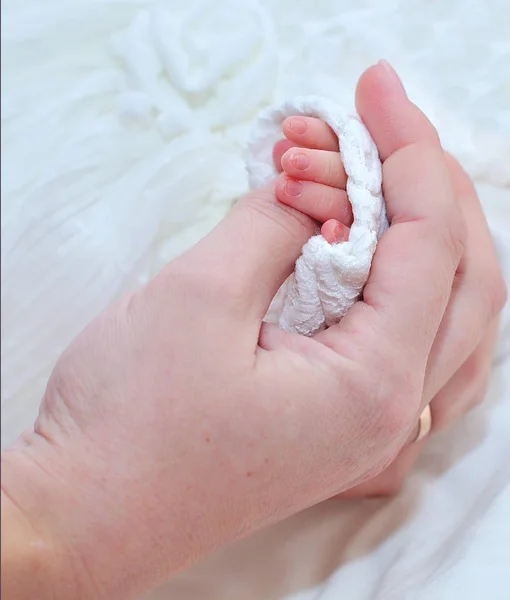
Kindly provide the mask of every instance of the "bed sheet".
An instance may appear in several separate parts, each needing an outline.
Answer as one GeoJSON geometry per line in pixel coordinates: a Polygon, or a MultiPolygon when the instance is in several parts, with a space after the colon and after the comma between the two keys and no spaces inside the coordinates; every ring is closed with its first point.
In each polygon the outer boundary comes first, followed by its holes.
{"type": "MultiPolygon", "coordinates": [[[[61,351],[88,321],[117,296],[147,281],[163,265],[208,232],[248,187],[243,155],[249,128],[261,108],[299,94],[317,93],[350,106],[356,79],[364,68],[384,57],[396,66],[410,95],[435,123],[446,148],[458,157],[475,180],[494,231],[509,282],[510,176],[510,9],[507,0],[314,0],[3,0],[2,13],[2,447],[33,421],[50,370],[61,351]]],[[[402,495],[388,501],[327,502],[240,543],[197,566],[150,597],[180,600],[373,599],[501,599],[510,597],[510,571],[504,559],[510,540],[510,409],[509,318],[505,312],[489,401],[450,431],[434,437],[402,495]]]]}

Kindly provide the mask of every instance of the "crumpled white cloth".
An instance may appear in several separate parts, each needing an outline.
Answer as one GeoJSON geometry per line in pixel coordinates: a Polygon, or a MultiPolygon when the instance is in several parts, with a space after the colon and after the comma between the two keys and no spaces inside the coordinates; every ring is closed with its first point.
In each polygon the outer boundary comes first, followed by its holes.
{"type": "Polygon", "coordinates": [[[254,127],[248,144],[247,165],[251,188],[256,189],[272,181],[277,174],[273,162],[273,149],[276,142],[282,138],[281,124],[287,116],[300,115],[317,117],[328,123],[338,137],[341,156],[347,176],[347,194],[351,204],[354,218],[348,241],[330,245],[321,234],[311,237],[302,250],[302,254],[296,263],[295,271],[284,288],[279,323],[281,329],[306,335],[310,335],[339,322],[359,297],[368,278],[373,255],[378,241],[388,226],[385,205],[382,193],[382,170],[377,148],[364,124],[355,112],[347,112],[327,99],[313,96],[295,98],[280,105],[268,108],[261,114],[254,127]]]}
{"type": "MultiPolygon", "coordinates": [[[[197,241],[223,217],[234,199],[243,195],[248,184],[241,152],[259,107],[315,92],[349,106],[359,73],[384,56],[402,76],[409,95],[437,126],[444,146],[461,161],[477,184],[491,225],[498,228],[507,281],[510,285],[510,53],[508,0],[391,1],[317,0],[311,13],[309,0],[43,0],[3,0],[2,11],[2,215],[2,445],[6,445],[34,421],[48,375],[60,352],[97,312],[125,291],[144,283],[167,262],[197,241]]],[[[510,311],[503,318],[502,341],[489,402],[456,427],[434,438],[404,492],[395,499],[345,503],[337,500],[318,506],[208,558],[148,597],[152,600],[337,600],[347,597],[351,600],[508,600],[510,581],[507,556],[510,541],[510,311]]]]}

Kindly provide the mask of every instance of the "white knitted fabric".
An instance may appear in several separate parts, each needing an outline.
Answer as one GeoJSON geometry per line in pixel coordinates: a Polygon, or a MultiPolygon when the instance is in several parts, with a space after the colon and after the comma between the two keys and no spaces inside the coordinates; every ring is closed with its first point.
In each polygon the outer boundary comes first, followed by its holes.
{"type": "Polygon", "coordinates": [[[303,247],[302,254],[296,263],[295,271],[283,290],[283,299],[278,319],[281,329],[311,336],[318,331],[339,322],[359,297],[368,278],[372,259],[378,241],[388,226],[382,190],[382,170],[377,148],[366,128],[357,114],[345,112],[326,99],[311,96],[301,97],[264,111],[255,124],[248,147],[247,165],[251,187],[255,189],[272,181],[277,174],[273,162],[273,149],[276,142],[282,138],[281,124],[287,116],[298,115],[318,117],[327,123],[338,136],[341,156],[347,176],[347,194],[351,204],[354,218],[348,241],[331,245],[321,235],[315,235],[303,247]]]}

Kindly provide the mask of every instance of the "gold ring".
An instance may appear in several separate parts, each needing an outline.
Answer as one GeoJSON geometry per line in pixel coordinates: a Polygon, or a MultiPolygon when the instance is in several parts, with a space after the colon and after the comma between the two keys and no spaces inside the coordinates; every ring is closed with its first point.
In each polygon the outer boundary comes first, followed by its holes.
{"type": "Polygon", "coordinates": [[[415,439],[414,439],[413,443],[423,439],[430,433],[432,426],[432,416],[431,412],[430,405],[427,405],[421,414],[419,419],[418,426],[418,432],[415,439]]]}

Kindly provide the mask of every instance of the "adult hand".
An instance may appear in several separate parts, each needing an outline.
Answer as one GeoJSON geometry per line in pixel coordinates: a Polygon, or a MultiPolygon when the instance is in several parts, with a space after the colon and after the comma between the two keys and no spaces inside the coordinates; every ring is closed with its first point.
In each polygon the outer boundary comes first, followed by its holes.
{"type": "MultiPolygon", "coordinates": [[[[493,243],[477,194],[468,176],[454,158],[446,153],[446,160],[454,191],[466,224],[465,248],[453,285],[448,308],[432,350],[424,392],[424,402],[430,403],[434,430],[448,426],[482,401],[487,387],[498,329],[498,314],[505,300],[505,288],[493,243]]],[[[337,157],[338,141],[334,133],[325,123],[315,119],[301,119],[302,128],[298,133],[289,121],[284,121],[284,132],[288,138],[275,145],[274,159],[277,169],[282,173],[281,160],[289,170],[288,150],[293,147],[317,147],[329,156],[328,169],[341,170],[334,179],[342,184],[339,189],[321,186],[314,188],[314,209],[321,219],[330,219],[334,215],[341,215],[345,225],[350,225],[345,188],[346,176],[337,157]]],[[[392,464],[375,478],[349,490],[345,495],[349,497],[393,494],[400,489],[426,442],[414,443],[418,432],[414,430],[409,441],[392,464]]],[[[384,120],[380,112],[385,110],[379,99],[384,93],[385,81],[379,82],[375,71],[372,78],[364,77],[358,89],[357,102],[359,113],[371,130],[377,132],[384,120]]],[[[311,188],[306,188],[297,201],[283,193],[281,200],[292,205],[310,202],[306,194],[311,188]]],[[[284,191],[288,175],[284,173],[279,180],[284,191]]],[[[290,164],[291,173],[300,173],[290,164]]],[[[305,182],[305,186],[316,185],[305,182]]]]}
{"type": "MultiPolygon", "coordinates": [[[[484,400],[489,381],[498,331],[499,315],[506,301],[506,288],[495,249],[484,213],[476,191],[469,177],[458,162],[450,155],[446,154],[446,160],[455,195],[466,224],[463,253],[454,280],[447,309],[431,351],[424,388],[423,404],[430,403],[432,418],[432,432],[451,425],[484,400]]],[[[417,431],[413,431],[409,441],[389,467],[375,478],[351,489],[343,495],[349,497],[395,494],[401,489],[428,439],[413,444],[417,431]]],[[[378,85],[385,86],[375,80],[369,81],[365,79],[358,88],[357,103],[361,115],[371,130],[375,130],[384,119],[380,112],[385,109],[378,101],[378,85]],[[371,86],[368,91],[363,85],[371,86]]]]}
{"type": "MultiPolygon", "coordinates": [[[[340,323],[310,340],[261,324],[272,297],[290,272],[304,242],[314,232],[314,222],[276,202],[272,190],[248,195],[211,234],[168,266],[149,285],[109,308],[78,336],[54,368],[34,429],[3,455],[2,480],[8,527],[20,520],[36,541],[29,546],[38,565],[39,581],[32,573],[39,597],[90,598],[134,597],[217,547],[347,489],[377,474],[392,461],[412,432],[430,389],[430,353],[446,311],[465,242],[464,224],[437,135],[429,122],[408,100],[391,73],[377,65],[362,77],[359,89],[376,116],[367,123],[383,157],[386,199],[392,225],[378,246],[365,296],[340,323]]],[[[3,590],[23,591],[12,569],[2,575],[3,590]]]]}

